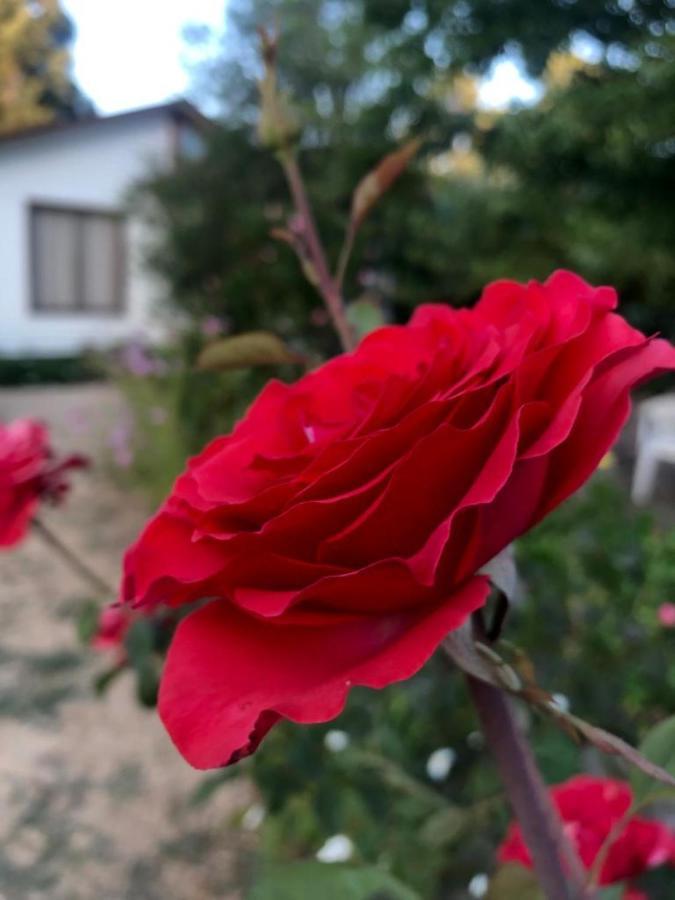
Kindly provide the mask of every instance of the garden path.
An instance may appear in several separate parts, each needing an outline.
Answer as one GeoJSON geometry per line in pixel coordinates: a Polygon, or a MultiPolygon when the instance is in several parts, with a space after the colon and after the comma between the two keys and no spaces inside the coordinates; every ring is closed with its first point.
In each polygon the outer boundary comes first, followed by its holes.
{"type": "MultiPolygon", "coordinates": [[[[0,900],[228,900],[241,897],[236,885],[249,850],[231,824],[233,816],[250,802],[250,788],[241,779],[227,784],[207,803],[197,807],[190,799],[205,775],[192,771],[174,750],[155,714],[136,705],[130,673],[122,675],[102,698],[95,698],[91,684],[106,662],[78,642],[75,620],[78,607],[87,597],[87,589],[34,533],[17,550],[0,555],[0,900]]],[[[112,585],[117,580],[121,554],[147,515],[142,498],[120,491],[106,470],[106,438],[122,411],[122,399],[107,385],[0,390],[0,419],[34,415],[50,423],[59,453],[77,449],[91,454],[95,464],[89,472],[75,474],[73,491],[65,507],[45,512],[44,517],[66,542],[79,549],[112,585]]]]}

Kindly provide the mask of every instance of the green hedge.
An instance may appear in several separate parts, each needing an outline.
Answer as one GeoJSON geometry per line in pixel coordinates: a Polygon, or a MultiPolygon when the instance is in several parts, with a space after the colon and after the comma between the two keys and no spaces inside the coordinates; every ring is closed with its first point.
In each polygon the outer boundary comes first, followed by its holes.
{"type": "Polygon", "coordinates": [[[93,358],[86,356],[70,356],[44,358],[36,357],[14,358],[0,358],[0,386],[10,386],[77,383],[102,379],[104,375],[103,369],[93,358]]]}

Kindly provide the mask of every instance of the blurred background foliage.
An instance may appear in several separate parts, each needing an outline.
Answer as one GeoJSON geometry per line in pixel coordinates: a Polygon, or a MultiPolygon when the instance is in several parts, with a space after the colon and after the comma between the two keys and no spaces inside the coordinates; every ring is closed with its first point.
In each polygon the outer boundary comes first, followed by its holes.
{"type": "Polygon", "coordinates": [[[57,121],[67,121],[93,114],[93,106],[74,83],[71,71],[70,46],[74,36],[73,25],[59,0],[0,0],[0,134],[57,121]]]}
{"type": "Polygon", "coordinates": [[[232,0],[223,48],[196,74],[200,94],[218,113],[203,159],[185,160],[176,173],[152,178],[135,199],[161,227],[161,238],[149,251],[150,263],[168,279],[174,303],[194,317],[212,313],[229,317],[235,330],[264,326],[296,338],[335,347],[311,287],[303,284],[290,251],[269,237],[271,227],[282,225],[291,211],[281,172],[256,140],[256,78],[259,74],[257,25],[280,26],[282,83],[292,92],[305,120],[302,161],[331,258],[337,256],[353,186],[390,148],[414,134],[426,139],[417,161],[363,228],[346,285],[349,297],[374,296],[402,320],[419,301],[442,298],[459,305],[473,302],[485,282],[497,277],[544,277],[555,267],[570,266],[592,281],[615,284],[628,316],[643,329],[675,334],[672,299],[675,288],[675,225],[671,199],[675,185],[675,20],[670,0],[577,0],[573,2],[397,0],[232,0]],[[513,59],[531,79],[537,102],[495,112],[479,101],[478,80],[502,59],[513,59]]]}

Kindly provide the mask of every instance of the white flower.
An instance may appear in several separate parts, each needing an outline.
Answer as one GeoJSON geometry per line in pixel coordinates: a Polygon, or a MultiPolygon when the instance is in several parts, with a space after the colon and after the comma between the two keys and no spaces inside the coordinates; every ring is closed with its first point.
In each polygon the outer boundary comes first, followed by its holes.
{"type": "Polygon", "coordinates": [[[354,847],[353,843],[349,837],[343,834],[336,834],[327,839],[321,848],[316,852],[316,857],[320,862],[327,863],[336,863],[348,861],[352,856],[354,851],[354,847]]]}
{"type": "Polygon", "coordinates": [[[327,749],[335,753],[340,752],[346,749],[350,742],[350,738],[347,732],[335,729],[327,732],[324,738],[324,743],[327,749]]]}
{"type": "Polygon", "coordinates": [[[255,831],[262,823],[266,814],[265,808],[260,804],[254,802],[246,811],[242,817],[241,823],[243,828],[250,831],[255,831]]]}
{"type": "Polygon", "coordinates": [[[436,750],[429,756],[426,766],[426,770],[429,778],[435,781],[442,781],[448,776],[456,760],[456,753],[451,747],[444,747],[436,750]]]}
{"type": "Polygon", "coordinates": [[[570,708],[570,702],[567,696],[561,693],[554,693],[551,697],[552,702],[561,712],[565,713],[569,712],[570,708]]]}
{"type": "Polygon", "coordinates": [[[471,896],[479,900],[487,894],[489,884],[489,880],[487,875],[483,873],[479,873],[474,876],[469,883],[468,887],[468,891],[471,896]]]}

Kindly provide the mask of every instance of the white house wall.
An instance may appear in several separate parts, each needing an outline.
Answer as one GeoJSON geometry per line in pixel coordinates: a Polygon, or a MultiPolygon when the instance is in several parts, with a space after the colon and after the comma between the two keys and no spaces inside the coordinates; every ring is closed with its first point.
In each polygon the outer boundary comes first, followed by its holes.
{"type": "Polygon", "coordinates": [[[157,300],[161,297],[162,287],[141,265],[141,250],[148,236],[141,221],[127,220],[127,283],[125,310],[118,314],[50,314],[31,310],[31,277],[29,227],[29,207],[31,202],[43,202],[55,205],[120,209],[129,187],[151,169],[171,165],[173,146],[170,117],[159,114],[124,121],[78,126],[0,145],[0,354],[8,356],[40,355],[49,356],[68,355],[86,348],[110,345],[138,334],[156,338],[163,329],[157,310],[157,300]]]}

